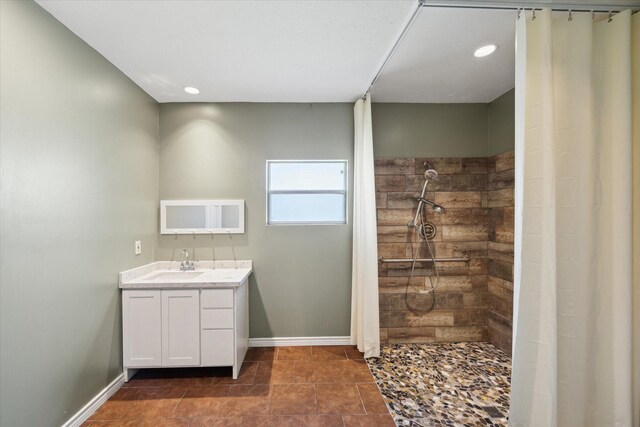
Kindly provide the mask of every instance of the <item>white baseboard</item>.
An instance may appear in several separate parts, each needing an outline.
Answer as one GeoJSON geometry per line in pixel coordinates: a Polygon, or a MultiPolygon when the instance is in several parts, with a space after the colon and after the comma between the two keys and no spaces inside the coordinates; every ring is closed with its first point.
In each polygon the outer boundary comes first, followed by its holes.
{"type": "Polygon", "coordinates": [[[103,404],[114,394],[121,388],[124,383],[124,374],[121,374],[112,381],[112,382],[95,396],[82,408],[65,423],[62,427],[79,427],[103,404]]]}
{"type": "Polygon", "coordinates": [[[324,337],[284,337],[262,338],[249,338],[249,347],[267,347],[290,346],[319,346],[342,345],[350,345],[350,336],[326,336],[324,337]]]}

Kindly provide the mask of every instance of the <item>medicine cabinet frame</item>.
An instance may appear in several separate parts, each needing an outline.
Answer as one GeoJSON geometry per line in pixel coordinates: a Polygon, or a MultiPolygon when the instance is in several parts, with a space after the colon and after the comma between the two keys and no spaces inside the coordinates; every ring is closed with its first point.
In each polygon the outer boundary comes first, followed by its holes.
{"type": "Polygon", "coordinates": [[[245,225],[244,200],[160,200],[160,233],[164,235],[189,234],[244,234],[245,225]],[[181,207],[184,212],[182,216],[175,216],[181,207]]]}

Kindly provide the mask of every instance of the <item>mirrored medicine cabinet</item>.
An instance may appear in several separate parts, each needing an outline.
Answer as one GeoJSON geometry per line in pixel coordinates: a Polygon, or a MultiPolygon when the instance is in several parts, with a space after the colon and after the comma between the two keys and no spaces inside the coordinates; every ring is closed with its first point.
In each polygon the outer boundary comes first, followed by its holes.
{"type": "Polygon", "coordinates": [[[161,234],[244,234],[244,200],[161,200],[160,205],[160,212],[161,234]]]}

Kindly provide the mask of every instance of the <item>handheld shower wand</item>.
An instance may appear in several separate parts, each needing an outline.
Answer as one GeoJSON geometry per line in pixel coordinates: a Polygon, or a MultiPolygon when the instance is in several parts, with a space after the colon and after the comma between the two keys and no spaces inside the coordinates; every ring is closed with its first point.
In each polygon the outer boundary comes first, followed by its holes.
{"type": "MultiPolygon", "coordinates": [[[[413,221],[407,225],[412,228],[417,226],[419,216],[424,202],[428,201],[424,198],[429,180],[438,180],[438,173],[434,169],[430,168],[424,172],[425,182],[420,196],[417,200],[419,201],[413,221]]],[[[444,208],[440,207],[441,211],[435,208],[435,203],[429,202],[430,205],[438,212],[443,212],[444,208]]]]}

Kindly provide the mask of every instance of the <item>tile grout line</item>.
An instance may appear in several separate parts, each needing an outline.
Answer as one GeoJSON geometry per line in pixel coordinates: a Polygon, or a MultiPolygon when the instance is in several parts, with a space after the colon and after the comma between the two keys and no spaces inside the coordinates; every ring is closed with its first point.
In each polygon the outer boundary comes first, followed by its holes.
{"type": "MultiPolygon", "coordinates": [[[[178,401],[174,407],[171,412],[172,415],[175,415],[175,411],[186,395],[189,389],[189,386],[187,386],[183,394],[178,400],[178,401]]],[[[188,423],[191,424],[191,421],[188,423]]]]}
{"type": "Polygon", "coordinates": [[[230,385],[225,386],[227,387],[226,391],[223,397],[223,403],[220,408],[216,417],[220,418],[222,415],[225,408],[229,403],[229,399],[230,385]]]}
{"type": "Polygon", "coordinates": [[[369,415],[363,400],[362,395],[359,388],[358,383],[354,383],[355,386],[359,397],[360,398],[360,402],[361,404],[365,415],[369,415]]]}
{"type": "Polygon", "coordinates": [[[317,390],[315,382],[313,385],[314,391],[315,410],[315,415],[320,415],[318,412],[318,405],[317,390]]]}

